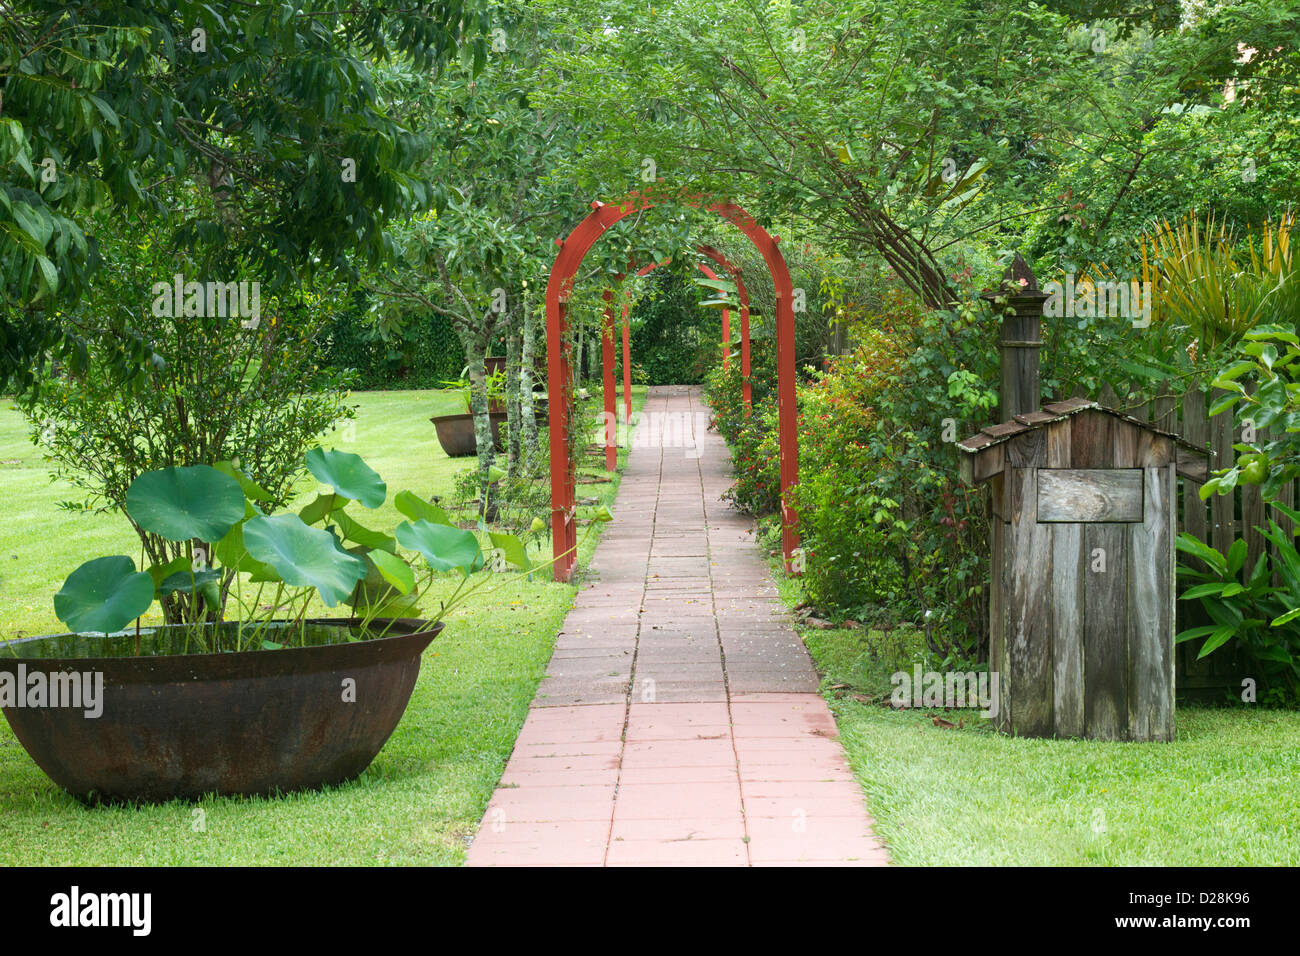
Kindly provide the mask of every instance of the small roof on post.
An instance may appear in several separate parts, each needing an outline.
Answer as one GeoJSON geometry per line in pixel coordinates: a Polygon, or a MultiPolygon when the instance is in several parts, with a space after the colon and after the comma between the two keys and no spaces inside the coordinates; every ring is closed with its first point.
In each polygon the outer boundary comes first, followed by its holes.
{"type": "Polygon", "coordinates": [[[964,482],[971,484],[986,480],[1003,471],[1004,458],[1002,445],[1013,438],[1053,423],[1063,421],[1090,410],[1104,413],[1131,426],[1168,438],[1176,444],[1176,469],[1180,476],[1201,482],[1208,479],[1208,453],[1178,435],[1087,399],[1077,398],[1048,404],[1036,411],[1014,416],[1012,420],[984,428],[977,434],[955,444],[962,453],[961,472],[964,482]]]}
{"type": "Polygon", "coordinates": [[[1000,289],[984,293],[981,297],[992,301],[999,295],[1009,292],[1013,294],[1034,294],[1044,299],[1048,298],[1048,294],[1041,291],[1035,275],[1021,253],[1017,251],[1012,262],[1004,272],[1000,289]]]}

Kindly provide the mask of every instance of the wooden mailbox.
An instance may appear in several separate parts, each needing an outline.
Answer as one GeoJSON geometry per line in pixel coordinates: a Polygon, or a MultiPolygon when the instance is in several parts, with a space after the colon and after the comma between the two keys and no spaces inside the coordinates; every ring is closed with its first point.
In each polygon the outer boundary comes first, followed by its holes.
{"type": "Polygon", "coordinates": [[[1174,550],[1178,474],[1205,481],[1207,454],[1174,435],[1085,399],[1072,399],[1019,415],[959,443],[963,477],[970,483],[987,481],[992,485],[990,631],[990,671],[999,674],[996,722],[1001,730],[1023,736],[1149,741],[1174,739],[1174,550]]]}

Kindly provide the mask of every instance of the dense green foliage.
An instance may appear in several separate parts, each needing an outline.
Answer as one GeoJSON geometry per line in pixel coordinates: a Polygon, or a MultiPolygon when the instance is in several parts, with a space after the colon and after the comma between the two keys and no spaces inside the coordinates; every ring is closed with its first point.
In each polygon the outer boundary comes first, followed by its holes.
{"type": "Polygon", "coordinates": [[[400,334],[385,336],[367,316],[368,295],[358,290],[348,306],[340,311],[322,328],[318,338],[322,365],[350,375],[357,389],[435,388],[458,378],[464,366],[463,350],[449,319],[437,313],[414,315],[403,323],[400,334]]]}
{"type": "MultiPolygon", "coordinates": [[[[357,261],[378,260],[392,248],[382,223],[438,199],[440,188],[415,175],[415,164],[430,145],[428,137],[393,120],[379,102],[371,64],[399,54],[421,69],[434,69],[457,49],[462,30],[486,29],[481,7],[440,1],[398,8],[339,0],[310,4],[29,2],[7,10],[0,20],[0,261],[3,265],[0,311],[0,380],[27,385],[46,348],[57,347],[84,367],[85,349],[56,312],[82,295],[99,265],[90,213],[110,203],[170,217],[168,183],[193,179],[209,194],[208,206],[175,210],[175,238],[208,268],[245,266],[276,290],[320,269],[353,271],[357,261]]],[[[463,49],[480,64],[487,50],[480,35],[463,49]]],[[[146,346],[122,359],[124,370],[149,354],[146,346]]]]}
{"type": "Polygon", "coordinates": [[[1284,486],[1300,475],[1300,383],[1300,339],[1292,312],[1269,312],[1270,319],[1290,320],[1287,325],[1261,324],[1243,334],[1236,357],[1212,383],[1224,392],[1210,413],[1223,414],[1235,410],[1241,436],[1234,462],[1218,470],[1202,489],[1203,497],[1232,493],[1242,485],[1260,485],[1264,501],[1272,504],[1266,527],[1259,529],[1269,544],[1253,567],[1246,567],[1247,541],[1238,539],[1225,555],[1188,535],[1180,536],[1179,549],[1190,557],[1178,572],[1191,586],[1181,595],[1184,600],[1198,599],[1212,623],[1187,629],[1179,640],[1203,639],[1199,653],[1202,657],[1231,642],[1242,648],[1269,692],[1281,698],[1300,699],[1300,559],[1293,540],[1300,514],[1279,499],[1284,486]]]}
{"type": "MultiPolygon", "coordinates": [[[[1253,681],[1263,685],[1266,700],[1282,703],[1300,699],[1300,568],[1300,558],[1291,535],[1270,518],[1264,534],[1269,545],[1252,568],[1246,568],[1247,542],[1238,538],[1225,555],[1186,533],[1179,536],[1178,547],[1193,562],[1179,567],[1179,577],[1189,585],[1180,596],[1185,601],[1198,600],[1213,623],[1185,629],[1178,637],[1181,642],[1204,638],[1198,654],[1201,658],[1225,645],[1242,647],[1248,660],[1253,681]]],[[[1300,514],[1275,502],[1272,506],[1293,525],[1300,514]]]]}

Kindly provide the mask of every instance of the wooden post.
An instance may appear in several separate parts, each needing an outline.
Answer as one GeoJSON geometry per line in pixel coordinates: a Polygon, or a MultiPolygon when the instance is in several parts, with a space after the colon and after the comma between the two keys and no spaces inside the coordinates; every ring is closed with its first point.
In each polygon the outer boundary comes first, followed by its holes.
{"type": "MultiPolygon", "coordinates": [[[[1257,485],[1244,484],[1240,486],[1242,499],[1241,504],[1241,533],[1247,543],[1247,558],[1240,575],[1243,582],[1248,581],[1259,559],[1266,549],[1267,542],[1259,528],[1267,531],[1266,512],[1261,486],[1257,485]]],[[[1223,416],[1231,421],[1232,414],[1226,411],[1223,416]]],[[[1243,437],[1238,430],[1235,440],[1242,441],[1243,437]]],[[[1263,437],[1259,437],[1260,444],[1267,440],[1263,437]]],[[[1249,390],[1255,391],[1252,385],[1249,390]]]]}
{"type": "Polygon", "coordinates": [[[747,299],[742,299],[740,311],[741,329],[741,356],[742,390],[743,403],[745,407],[744,416],[749,417],[752,413],[751,361],[750,352],[750,311],[747,299]]]}
{"type": "MultiPolygon", "coordinates": [[[[1205,397],[1199,386],[1194,386],[1183,396],[1183,435],[1188,442],[1200,448],[1208,448],[1210,436],[1205,397]]],[[[1183,502],[1184,530],[1199,540],[1209,544],[1206,504],[1199,496],[1200,483],[1184,478],[1183,502]]],[[[1184,557],[1194,567],[1202,566],[1198,558],[1184,557]]]]}
{"type": "MultiPolygon", "coordinates": [[[[1235,514],[1235,493],[1223,495],[1215,493],[1210,499],[1211,523],[1211,545],[1222,554],[1226,554],[1237,536],[1237,524],[1235,514]]],[[[1233,417],[1231,413],[1222,413],[1208,420],[1211,438],[1211,450],[1210,471],[1230,467],[1234,458],[1233,445],[1233,417]]],[[[1216,388],[1209,397],[1211,406],[1227,393],[1216,388]]]]}
{"type": "Polygon", "coordinates": [[[1040,291],[1034,274],[1022,256],[1018,252],[1013,262],[1004,274],[1001,290],[982,295],[997,310],[996,298],[1006,296],[1007,304],[1001,315],[1000,355],[1001,359],[1001,422],[1009,422],[1016,416],[1038,410],[1041,402],[1039,371],[1039,351],[1041,347],[1041,321],[1043,304],[1049,295],[1040,291]]]}

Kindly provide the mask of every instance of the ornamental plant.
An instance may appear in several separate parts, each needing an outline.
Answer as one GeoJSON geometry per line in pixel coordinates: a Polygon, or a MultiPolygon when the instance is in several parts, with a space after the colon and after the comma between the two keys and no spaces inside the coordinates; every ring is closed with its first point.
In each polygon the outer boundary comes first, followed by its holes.
{"type": "MultiPolygon", "coordinates": [[[[1178,549],[1198,560],[1179,566],[1178,574],[1192,585],[1180,596],[1184,600],[1199,600],[1212,623],[1188,629],[1177,636],[1180,642],[1203,639],[1198,656],[1203,657],[1224,646],[1239,646],[1276,692],[1300,698],[1300,560],[1292,539],[1297,531],[1286,532],[1270,517],[1268,531],[1259,531],[1273,546],[1261,554],[1254,568],[1243,568],[1247,543],[1238,539],[1225,555],[1187,534],[1179,535],[1178,549]]],[[[1224,394],[1209,408],[1212,416],[1234,410],[1242,441],[1234,444],[1235,460],[1204,483],[1199,492],[1203,500],[1214,494],[1231,494],[1238,485],[1260,485],[1263,499],[1295,528],[1300,528],[1300,514],[1276,499],[1285,485],[1300,476],[1300,338],[1291,325],[1261,325],[1242,334],[1237,358],[1211,383],[1224,394]]]]}
{"type": "Polygon", "coordinates": [[[1275,498],[1284,484],[1300,476],[1300,337],[1293,326],[1261,325],[1243,335],[1237,357],[1211,384],[1226,393],[1209,407],[1211,417],[1234,409],[1243,440],[1232,447],[1239,453],[1231,466],[1218,470],[1199,490],[1203,500],[1215,493],[1228,494],[1239,484],[1260,484],[1266,501],[1275,498]]]}
{"type": "Polygon", "coordinates": [[[711,413],[711,425],[727,442],[732,455],[733,481],[725,496],[742,512],[760,517],[778,512],[780,504],[780,480],[777,406],[774,391],[766,392],[755,386],[753,409],[747,410],[743,401],[743,381],[738,362],[733,362],[728,370],[717,364],[706,376],[705,394],[711,413]]]}
{"type": "MultiPolygon", "coordinates": [[[[40,446],[53,474],[76,489],[72,498],[59,506],[72,511],[123,511],[128,489],[137,477],[153,469],[239,459],[241,471],[272,495],[262,506],[266,512],[281,510],[293,496],[304,453],[318,442],[318,436],[354,418],[355,408],[348,400],[349,375],[323,366],[320,336],[337,304],[338,285],[263,291],[256,320],[210,312],[206,307],[189,316],[171,309],[155,316],[151,299],[140,292],[178,273],[196,280],[220,278],[258,283],[258,275],[249,271],[209,272],[187,253],[174,253],[169,232],[157,221],[134,224],[125,218],[105,215],[96,219],[106,274],[69,318],[89,346],[87,372],[77,375],[70,369],[40,379],[20,402],[33,442],[40,446]],[[120,326],[144,329],[158,362],[127,381],[113,372],[124,346],[120,326]]],[[[159,566],[183,555],[179,546],[136,525],[144,560],[159,566]]],[[[167,623],[185,621],[184,606],[168,594],[160,603],[167,623]]],[[[186,215],[198,208],[188,190],[178,187],[169,197],[186,215]]]]}
{"type": "MultiPolygon", "coordinates": [[[[1233,641],[1242,648],[1252,664],[1252,672],[1262,676],[1265,691],[1280,701],[1300,699],[1300,557],[1293,542],[1293,535],[1283,531],[1276,520],[1268,519],[1269,531],[1261,532],[1273,547],[1261,553],[1253,569],[1245,568],[1247,542],[1238,538],[1225,555],[1186,532],[1178,536],[1177,549],[1199,561],[1178,566],[1179,578],[1191,585],[1179,596],[1181,600],[1199,600],[1212,623],[1190,628],[1177,635],[1178,643],[1203,639],[1198,660],[1233,641]]],[[[1300,521],[1300,512],[1274,502],[1272,507],[1294,522],[1300,521]]]]}
{"type": "Polygon", "coordinates": [[[966,488],[958,478],[951,443],[995,414],[996,394],[984,383],[997,378],[989,366],[993,350],[983,347],[987,331],[976,312],[931,312],[910,296],[890,293],[880,311],[859,317],[850,328],[854,348],[800,389],[800,481],[791,492],[807,556],[804,575],[806,594],[820,606],[842,609],[858,618],[928,619],[949,653],[965,658],[978,656],[987,616],[986,506],[981,489],[966,488]]]}
{"type": "MultiPolygon", "coordinates": [[[[136,620],[136,652],[141,654],[139,618],[161,597],[172,595],[208,611],[209,621],[187,614],[183,647],[203,652],[259,650],[307,644],[308,609],[317,596],[328,608],[350,607],[349,640],[383,637],[395,618],[419,618],[433,625],[493,578],[488,572],[508,565],[528,573],[551,563],[534,564],[525,541],[545,527],[536,519],[526,536],[457,527],[442,509],[409,491],[398,492],[392,502],[405,519],[389,532],[367,527],[352,511],[353,504],[370,511],[383,505],[389,491],[383,479],[356,454],[315,448],[304,455],[305,468],[327,488],[297,513],[265,514],[262,507],[272,496],[231,462],[163,468],[139,475],[128,491],[124,508],[134,523],[182,548],[182,556],[138,570],[130,556],[96,557],[74,570],[54,598],[55,613],[73,632],[117,635],[136,620]],[[447,574],[456,579],[456,587],[433,608],[424,608],[434,580],[447,574]],[[234,590],[237,620],[226,623],[223,592],[234,590]]],[[[595,520],[608,521],[613,516],[602,507],[595,520]]]]}

